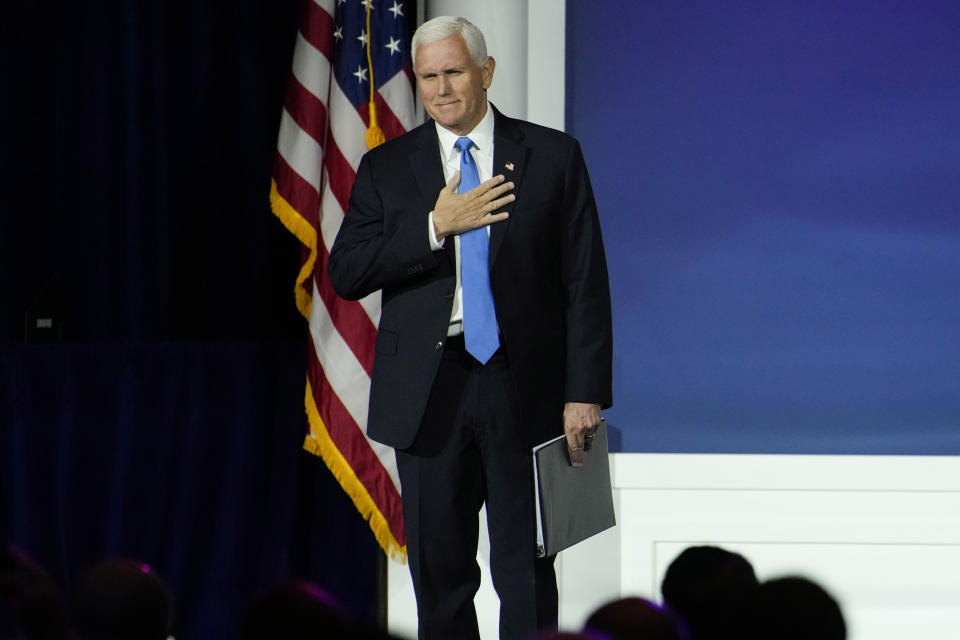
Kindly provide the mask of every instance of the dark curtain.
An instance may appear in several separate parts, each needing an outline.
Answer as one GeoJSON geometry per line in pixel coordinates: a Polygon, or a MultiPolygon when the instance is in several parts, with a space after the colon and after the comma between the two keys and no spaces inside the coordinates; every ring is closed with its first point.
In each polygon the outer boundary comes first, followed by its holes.
{"type": "Polygon", "coordinates": [[[6,0],[0,9],[0,121],[3,127],[0,193],[0,533],[45,563],[68,591],[86,565],[108,555],[134,556],[152,564],[175,592],[179,638],[228,637],[245,602],[270,583],[290,575],[314,579],[341,600],[357,620],[375,619],[378,552],[369,530],[321,462],[302,451],[307,328],[294,306],[293,282],[300,263],[300,245],[270,213],[266,195],[302,0],[41,2],[6,0]],[[63,318],[63,341],[24,345],[24,313],[41,303],[63,318]]]}
{"type": "Polygon", "coordinates": [[[168,583],[175,598],[176,637],[183,639],[232,637],[244,605],[270,584],[293,575],[314,580],[338,599],[356,622],[373,625],[377,613],[376,578],[378,551],[366,525],[320,460],[302,450],[305,349],[293,343],[161,343],[124,345],[113,343],[5,348],[0,357],[0,416],[4,425],[0,476],[6,489],[6,526],[11,540],[37,557],[68,591],[86,567],[104,557],[133,557],[148,563],[168,583]]]}
{"type": "Polygon", "coordinates": [[[16,0],[5,2],[3,124],[6,129],[2,189],[3,336],[23,335],[23,311],[42,291],[61,298],[67,338],[78,340],[230,339],[293,339],[304,332],[292,302],[292,284],[299,258],[298,242],[270,215],[267,200],[273,153],[301,4],[301,0],[249,0],[238,2],[142,2],[44,3],[16,0]]]}

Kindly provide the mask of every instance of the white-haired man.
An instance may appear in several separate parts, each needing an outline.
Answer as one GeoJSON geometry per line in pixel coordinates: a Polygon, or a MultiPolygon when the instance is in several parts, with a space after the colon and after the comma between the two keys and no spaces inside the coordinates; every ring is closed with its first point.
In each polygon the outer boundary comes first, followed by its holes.
{"type": "Polygon", "coordinates": [[[402,489],[408,556],[417,599],[421,639],[478,639],[474,598],[480,579],[476,558],[479,509],[486,504],[491,547],[491,572],[501,603],[500,638],[523,638],[557,624],[557,590],[552,558],[537,558],[530,447],[566,432],[572,464],[580,464],[585,440],[600,420],[600,409],[611,405],[612,336],[608,279],[597,212],[580,147],[574,139],[560,132],[503,116],[486,101],[495,68],[480,31],[464,18],[442,17],[425,22],[412,38],[414,73],[430,122],[369,152],[360,163],[347,214],[330,254],[329,273],[337,293],[352,300],[382,288],[382,303],[370,397],[368,436],[395,448],[402,489]]]}

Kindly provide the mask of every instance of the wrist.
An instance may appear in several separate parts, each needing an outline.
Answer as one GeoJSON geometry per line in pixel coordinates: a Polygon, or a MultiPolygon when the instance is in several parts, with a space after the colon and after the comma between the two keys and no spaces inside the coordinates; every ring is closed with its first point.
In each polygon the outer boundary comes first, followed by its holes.
{"type": "Polygon", "coordinates": [[[434,213],[432,210],[428,215],[428,236],[431,248],[434,251],[442,250],[444,242],[443,240],[444,236],[440,234],[434,220],[434,213]]]}

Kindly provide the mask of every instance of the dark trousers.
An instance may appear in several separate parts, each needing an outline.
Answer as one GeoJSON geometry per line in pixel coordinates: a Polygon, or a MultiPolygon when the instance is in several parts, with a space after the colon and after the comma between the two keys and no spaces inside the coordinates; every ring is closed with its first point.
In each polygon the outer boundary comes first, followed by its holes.
{"type": "Polygon", "coordinates": [[[556,628],[558,599],[553,557],[538,559],[535,552],[535,517],[530,453],[523,439],[516,397],[508,363],[501,349],[483,366],[462,349],[462,340],[450,338],[446,348],[425,419],[415,442],[408,450],[396,452],[402,495],[408,557],[418,606],[420,640],[468,640],[480,638],[473,598],[480,585],[480,571],[476,561],[480,507],[486,503],[490,544],[491,573],[500,602],[500,639],[507,640],[529,639],[540,629],[556,628]]]}

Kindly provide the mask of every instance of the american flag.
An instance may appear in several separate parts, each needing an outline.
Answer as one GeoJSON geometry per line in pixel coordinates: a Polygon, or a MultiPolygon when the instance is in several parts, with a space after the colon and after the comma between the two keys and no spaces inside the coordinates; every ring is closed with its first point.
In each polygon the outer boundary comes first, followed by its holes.
{"type": "Polygon", "coordinates": [[[345,301],[335,294],[326,274],[329,251],[342,221],[360,159],[367,150],[368,128],[377,123],[387,140],[401,134],[415,125],[406,6],[402,0],[307,0],[297,37],[290,83],[281,120],[270,198],[273,211],[304,246],[304,260],[295,286],[296,304],[309,323],[310,338],[305,404],[310,428],[303,447],[322,458],[368,522],[381,546],[393,559],[404,560],[406,551],[397,472],[392,449],[369,440],[365,434],[373,350],[380,311],[380,292],[357,302],[345,301]],[[370,109],[372,79],[375,109],[370,109]]]}

